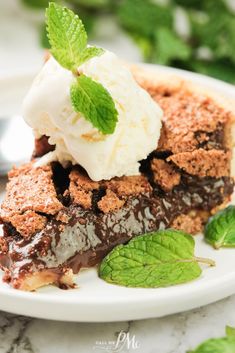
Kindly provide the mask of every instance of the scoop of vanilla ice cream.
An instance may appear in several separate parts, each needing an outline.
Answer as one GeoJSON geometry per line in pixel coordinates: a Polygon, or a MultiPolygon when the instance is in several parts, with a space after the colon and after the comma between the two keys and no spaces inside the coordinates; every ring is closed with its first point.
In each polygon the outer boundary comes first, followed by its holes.
{"type": "Polygon", "coordinates": [[[78,72],[87,75],[104,86],[112,96],[118,113],[118,121],[114,133],[109,135],[103,135],[88,121],[79,113],[74,112],[70,99],[70,88],[75,79],[73,75],[69,70],[65,69],[52,57],[47,61],[41,71],[35,79],[23,103],[23,115],[25,120],[34,130],[37,137],[44,135],[48,136],[50,144],[56,144],[56,150],[42,159],[42,164],[56,159],[63,164],[70,162],[81,165],[85,169],[92,180],[109,179],[116,176],[131,175],[139,175],[139,161],[146,158],[156,147],[160,136],[162,111],[152,97],[136,83],[130,72],[118,59],[113,53],[106,51],[102,55],[91,59],[78,68],[78,72]]]}

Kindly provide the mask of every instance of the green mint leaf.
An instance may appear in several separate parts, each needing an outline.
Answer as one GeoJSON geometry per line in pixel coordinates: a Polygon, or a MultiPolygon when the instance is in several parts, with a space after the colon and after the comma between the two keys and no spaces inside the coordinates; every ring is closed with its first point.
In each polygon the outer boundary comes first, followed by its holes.
{"type": "Polygon", "coordinates": [[[60,64],[67,69],[75,72],[78,65],[76,64],[81,61],[79,59],[82,51],[86,49],[87,43],[87,35],[82,22],[77,15],[76,15],[70,10],[52,2],[49,6],[46,11],[48,36],[51,47],[51,53],[60,64]]]}
{"type": "Polygon", "coordinates": [[[235,339],[235,327],[226,326],[226,336],[229,337],[234,337],[235,339]]]}
{"type": "Polygon", "coordinates": [[[76,80],[76,82],[71,86],[70,95],[73,108],[76,112],[82,113],[87,120],[91,122],[94,127],[95,127],[104,134],[111,134],[114,132],[118,118],[117,117],[118,114],[113,100],[111,96],[107,90],[100,84],[91,79],[91,78],[84,75],[80,75],[76,80]]]}
{"type": "Polygon", "coordinates": [[[111,251],[102,262],[99,269],[99,276],[106,281],[110,283],[131,287],[163,287],[187,282],[199,277],[202,271],[198,263],[200,261],[212,264],[211,260],[201,259],[194,257],[194,251],[195,243],[193,237],[185,233],[170,229],[139,236],[133,239],[126,245],[122,245],[118,246],[111,251]]]}
{"type": "Polygon", "coordinates": [[[205,240],[212,245],[217,249],[221,247],[235,247],[235,206],[231,205],[215,214],[214,216],[210,218],[205,228],[205,240]]]}
{"type": "MultiPolygon", "coordinates": [[[[59,63],[64,67],[70,70],[77,76],[77,67],[93,57],[101,55],[105,50],[95,47],[87,47],[87,36],[82,21],[70,10],[54,3],[50,3],[46,11],[48,36],[51,47],[52,54],[59,63]]],[[[75,83],[71,86],[70,92],[71,100],[74,110],[83,114],[86,119],[95,127],[104,134],[112,134],[115,129],[117,121],[117,113],[114,102],[110,94],[102,85],[83,75],[80,75],[75,83]]]]}
{"type": "Polygon", "coordinates": [[[225,338],[211,339],[210,339],[206,341],[200,345],[194,350],[192,351],[187,352],[189,353],[234,353],[235,351],[235,338],[233,337],[223,337],[225,338]]]}
{"type": "Polygon", "coordinates": [[[90,59],[94,57],[102,55],[104,52],[105,51],[101,48],[97,48],[99,47],[91,46],[93,47],[87,47],[81,54],[79,60],[77,64],[78,66],[90,59]]]}
{"type": "Polygon", "coordinates": [[[226,337],[214,339],[211,339],[207,340],[196,348],[195,350],[189,351],[187,352],[190,353],[234,353],[235,351],[235,328],[227,326],[226,327],[226,337]]]}

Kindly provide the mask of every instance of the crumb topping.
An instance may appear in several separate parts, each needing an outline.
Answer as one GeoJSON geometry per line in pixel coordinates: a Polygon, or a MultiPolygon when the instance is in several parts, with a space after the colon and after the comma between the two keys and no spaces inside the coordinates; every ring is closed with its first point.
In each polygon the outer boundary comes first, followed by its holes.
{"type": "Polygon", "coordinates": [[[162,160],[155,158],[151,161],[151,167],[153,174],[153,178],[155,183],[159,184],[162,189],[167,192],[171,191],[174,187],[180,183],[181,178],[180,173],[175,170],[173,166],[163,160],[162,160]]]}
{"type": "Polygon", "coordinates": [[[175,218],[170,227],[179,230],[181,230],[190,234],[195,234],[201,232],[203,228],[202,218],[199,216],[194,216],[182,214],[182,215],[179,216],[175,218]]]}
{"type": "MultiPolygon", "coordinates": [[[[4,238],[4,235],[1,235],[0,238],[0,251],[2,254],[6,254],[7,253],[9,249],[8,242],[5,236],[4,238]]],[[[1,264],[0,267],[1,268],[2,268],[1,264]]]]}
{"type": "Polygon", "coordinates": [[[150,184],[147,179],[144,175],[140,175],[136,176],[126,176],[119,178],[114,178],[104,183],[107,188],[115,193],[120,197],[125,197],[133,195],[136,195],[144,193],[148,193],[152,191],[151,185],[150,184]]]}
{"type": "Polygon", "coordinates": [[[7,199],[2,206],[5,209],[21,212],[29,210],[53,215],[63,208],[63,206],[57,198],[56,191],[53,182],[52,166],[46,166],[34,168],[32,162],[19,168],[14,168],[9,174],[9,181],[7,187],[7,199]]]}
{"type": "Polygon", "coordinates": [[[121,199],[112,191],[108,189],[105,196],[104,195],[98,203],[98,207],[102,212],[106,213],[118,210],[119,209],[124,205],[125,201],[126,200],[121,199]]]}
{"type": "Polygon", "coordinates": [[[69,176],[70,180],[69,190],[71,198],[75,204],[76,204],[80,205],[86,209],[87,209],[91,208],[92,204],[92,191],[99,189],[99,183],[97,182],[92,181],[87,175],[79,170],[80,169],[75,168],[71,172],[69,176]]]}
{"type": "Polygon", "coordinates": [[[73,203],[80,205],[86,209],[90,209],[92,206],[92,202],[93,192],[96,191],[103,190],[105,193],[97,203],[97,207],[104,213],[110,212],[118,209],[124,205],[127,197],[137,195],[143,193],[149,192],[152,190],[150,185],[146,177],[142,175],[136,176],[129,176],[118,178],[114,178],[110,180],[103,180],[99,182],[95,182],[90,179],[85,173],[77,168],[74,168],[71,172],[69,177],[70,179],[69,193],[73,203]]]}
{"type": "Polygon", "coordinates": [[[30,211],[27,211],[22,214],[16,214],[12,215],[11,219],[11,223],[15,228],[23,237],[28,238],[35,233],[41,230],[45,227],[47,221],[46,217],[38,214],[33,211],[29,210],[30,211]]]}
{"type": "Polygon", "coordinates": [[[57,220],[65,224],[67,224],[68,223],[70,218],[67,213],[66,210],[62,209],[61,212],[60,210],[56,216],[56,220],[57,220]]]}
{"type": "Polygon", "coordinates": [[[230,114],[222,109],[221,107],[217,106],[213,100],[205,96],[195,95],[189,91],[181,90],[173,95],[163,96],[160,94],[155,94],[154,98],[158,101],[164,112],[163,123],[164,121],[163,134],[158,148],[162,150],[168,150],[173,153],[177,153],[189,151],[193,151],[197,147],[198,143],[196,132],[201,131],[205,133],[201,137],[201,142],[207,140],[207,133],[211,133],[217,129],[218,125],[225,125],[229,120],[230,114]]]}
{"type": "MultiPolygon", "coordinates": [[[[56,192],[52,178],[52,170],[50,166],[34,168],[32,162],[19,168],[14,168],[9,174],[9,181],[6,190],[6,197],[2,204],[0,212],[0,219],[5,222],[14,222],[19,227],[19,222],[26,221],[26,214],[31,216],[30,224],[32,224],[33,218],[36,222],[35,227],[38,228],[45,221],[45,217],[36,216],[36,213],[41,213],[50,215],[54,215],[64,207],[57,198],[56,192]]],[[[22,225],[23,229],[26,225],[22,225]]],[[[22,231],[25,233],[26,229],[22,231]]]]}
{"type": "Polygon", "coordinates": [[[214,177],[219,178],[225,176],[229,176],[230,174],[231,151],[226,152],[219,150],[211,150],[207,151],[203,149],[199,149],[192,152],[184,152],[173,155],[167,158],[167,161],[171,161],[181,169],[192,175],[196,175],[200,177],[214,177]]]}

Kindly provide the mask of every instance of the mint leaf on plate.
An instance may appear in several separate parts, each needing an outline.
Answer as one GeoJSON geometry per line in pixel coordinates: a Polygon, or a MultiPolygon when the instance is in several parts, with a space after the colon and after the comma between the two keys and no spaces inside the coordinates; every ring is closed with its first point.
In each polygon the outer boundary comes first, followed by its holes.
{"type": "Polygon", "coordinates": [[[82,22],[77,15],[76,15],[70,10],[57,4],[52,2],[46,10],[48,36],[51,47],[51,53],[60,64],[64,67],[74,72],[80,62],[79,58],[83,50],[85,50],[87,46],[87,35],[84,27],[82,22]]]}
{"type": "Polygon", "coordinates": [[[94,127],[95,127],[104,134],[112,134],[115,129],[117,121],[117,111],[113,100],[111,96],[107,90],[100,84],[91,79],[91,78],[84,75],[80,75],[76,80],[76,82],[71,86],[70,95],[73,108],[76,112],[82,113],[87,120],[91,122],[94,127]]]}
{"type": "Polygon", "coordinates": [[[235,247],[235,206],[231,205],[215,214],[214,216],[210,218],[205,228],[205,240],[212,245],[217,249],[221,247],[235,247]]]}
{"type": "Polygon", "coordinates": [[[168,229],[139,236],[133,239],[126,245],[119,245],[110,252],[102,262],[99,269],[99,276],[106,281],[110,283],[117,284],[129,287],[143,287],[147,288],[162,287],[188,282],[199,277],[202,271],[198,262],[203,262],[214,266],[214,262],[210,260],[198,258],[194,256],[194,251],[195,243],[192,236],[183,232],[171,229],[168,229]]]}
{"type": "Polygon", "coordinates": [[[190,351],[187,352],[190,353],[234,353],[235,351],[235,338],[234,334],[235,328],[227,327],[226,329],[226,333],[227,337],[220,338],[210,339],[206,341],[200,345],[194,350],[190,351]],[[233,333],[233,334],[230,333],[234,332],[233,333]]]}
{"type": "Polygon", "coordinates": [[[225,337],[226,338],[212,339],[208,340],[199,346],[196,350],[190,351],[187,353],[234,353],[235,351],[235,338],[225,337]]]}

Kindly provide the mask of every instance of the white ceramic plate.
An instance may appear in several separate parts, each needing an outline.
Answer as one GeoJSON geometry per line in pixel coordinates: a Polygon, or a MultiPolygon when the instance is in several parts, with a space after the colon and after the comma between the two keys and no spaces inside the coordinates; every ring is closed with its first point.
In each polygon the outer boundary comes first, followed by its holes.
{"type": "MultiPolygon", "coordinates": [[[[6,284],[2,283],[0,278],[0,309],[8,312],[42,318],[69,321],[91,322],[114,321],[129,320],[158,317],[191,309],[208,304],[235,293],[235,249],[224,249],[216,251],[204,242],[201,236],[196,236],[196,256],[209,257],[216,261],[216,267],[212,268],[205,267],[201,278],[190,283],[167,288],[153,289],[133,289],[110,285],[99,279],[95,268],[83,271],[76,277],[78,288],[73,290],[63,290],[50,286],[33,293],[22,292],[12,289],[6,284]]],[[[179,70],[152,66],[153,69],[163,72],[173,73],[192,80],[208,88],[212,88],[235,101],[235,90],[233,86],[207,77],[179,70]]],[[[20,79],[25,82],[29,81],[24,76],[14,78],[9,77],[13,86],[15,80],[19,83],[20,79]]],[[[2,82],[0,78],[0,89],[3,90],[2,82]]]]}

